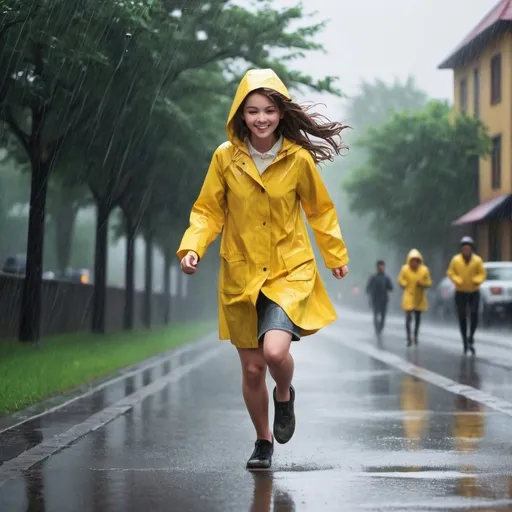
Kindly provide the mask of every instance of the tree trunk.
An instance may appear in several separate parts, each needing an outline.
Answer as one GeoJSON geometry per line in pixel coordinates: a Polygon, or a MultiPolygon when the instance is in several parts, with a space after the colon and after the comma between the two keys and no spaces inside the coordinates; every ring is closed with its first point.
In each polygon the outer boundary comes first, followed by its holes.
{"type": "Polygon", "coordinates": [[[164,252],[164,257],[163,280],[164,285],[163,288],[163,301],[164,313],[163,318],[165,326],[170,323],[171,314],[170,316],[171,301],[170,288],[171,268],[171,264],[172,254],[170,248],[167,247],[164,252]]]}
{"type": "Polygon", "coordinates": [[[143,322],[145,327],[150,328],[152,319],[152,303],[153,281],[153,260],[152,256],[153,250],[153,236],[151,232],[148,232],[145,237],[145,288],[144,299],[143,322]]]}
{"type": "Polygon", "coordinates": [[[107,275],[108,253],[108,224],[110,212],[110,207],[108,202],[102,199],[97,202],[96,236],[95,247],[94,278],[92,324],[91,328],[93,333],[100,334],[105,333],[106,327],[105,323],[106,313],[106,287],[107,275]]]}
{"type": "Polygon", "coordinates": [[[55,235],[57,259],[59,271],[60,271],[62,276],[70,264],[72,246],[75,223],[78,211],[73,203],[61,205],[55,214],[54,218],[55,228],[55,235]]]}
{"type": "Polygon", "coordinates": [[[126,246],[125,284],[125,298],[123,324],[124,330],[132,330],[134,325],[134,284],[135,262],[135,244],[136,228],[132,215],[124,213],[125,226],[126,246]]]}
{"type": "Polygon", "coordinates": [[[19,335],[19,341],[28,342],[37,342],[40,336],[40,331],[42,296],[43,253],[44,241],[45,215],[47,192],[47,187],[51,164],[39,162],[32,166],[27,242],[27,249],[26,272],[23,284],[20,318],[19,335]]]}

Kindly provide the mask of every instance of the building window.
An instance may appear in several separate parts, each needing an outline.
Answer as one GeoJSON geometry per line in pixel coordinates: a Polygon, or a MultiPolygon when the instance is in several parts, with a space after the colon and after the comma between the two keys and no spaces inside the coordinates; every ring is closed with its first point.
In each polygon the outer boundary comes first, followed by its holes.
{"type": "Polygon", "coordinates": [[[501,188],[501,139],[501,135],[492,138],[492,143],[491,166],[491,185],[493,189],[497,189],[501,188]]]}
{"type": "Polygon", "coordinates": [[[489,261],[500,261],[501,255],[501,246],[499,224],[495,222],[491,222],[488,227],[489,231],[488,250],[489,261]]]}
{"type": "Polygon", "coordinates": [[[498,54],[492,57],[490,64],[491,70],[491,105],[497,104],[501,102],[501,83],[502,79],[501,64],[501,54],[498,54]]]}
{"type": "Polygon", "coordinates": [[[466,113],[467,111],[467,102],[468,96],[467,79],[465,78],[460,81],[459,101],[460,105],[460,112],[462,113],[466,113]]]}
{"type": "Polygon", "coordinates": [[[473,112],[475,117],[479,119],[479,114],[480,92],[480,81],[479,70],[477,67],[473,72],[473,112]]]}

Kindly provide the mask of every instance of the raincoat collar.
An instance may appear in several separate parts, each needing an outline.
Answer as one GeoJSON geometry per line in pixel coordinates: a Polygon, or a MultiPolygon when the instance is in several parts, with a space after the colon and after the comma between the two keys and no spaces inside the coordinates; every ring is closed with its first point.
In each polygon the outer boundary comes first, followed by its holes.
{"type": "MultiPolygon", "coordinates": [[[[234,151],[233,152],[232,160],[239,170],[244,171],[261,186],[264,186],[261,176],[254,163],[247,144],[241,143],[240,145],[233,142],[234,151]]],[[[300,150],[301,146],[283,137],[281,148],[271,165],[274,165],[284,158],[300,150]]]]}
{"type": "Polygon", "coordinates": [[[272,160],[276,158],[282,146],[283,142],[283,138],[284,137],[280,136],[277,141],[269,151],[262,153],[255,149],[249,140],[247,140],[247,145],[249,153],[251,157],[257,156],[263,159],[272,159],[272,160]]]}

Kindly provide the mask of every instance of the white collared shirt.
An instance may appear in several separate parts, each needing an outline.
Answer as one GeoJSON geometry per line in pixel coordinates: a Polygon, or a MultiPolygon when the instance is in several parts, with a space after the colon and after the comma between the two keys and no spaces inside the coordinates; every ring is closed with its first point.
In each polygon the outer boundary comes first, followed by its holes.
{"type": "Polygon", "coordinates": [[[248,138],[247,144],[250,156],[251,156],[261,176],[275,159],[280,151],[282,147],[283,142],[283,138],[281,135],[274,145],[269,151],[265,153],[261,153],[254,148],[248,138]]]}

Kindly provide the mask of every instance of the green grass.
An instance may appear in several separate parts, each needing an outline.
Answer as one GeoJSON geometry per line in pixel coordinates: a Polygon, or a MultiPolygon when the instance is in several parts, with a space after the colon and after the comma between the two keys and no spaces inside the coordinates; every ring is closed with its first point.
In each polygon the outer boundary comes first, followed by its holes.
{"type": "Polygon", "coordinates": [[[213,330],[216,325],[212,322],[181,323],[162,328],[129,332],[110,333],[103,336],[96,336],[89,333],[78,333],[54,336],[44,339],[38,346],[9,340],[0,340],[0,415],[12,412],[56,394],[71,390],[84,383],[105,377],[124,367],[137,363],[157,354],[192,341],[213,330]]]}

